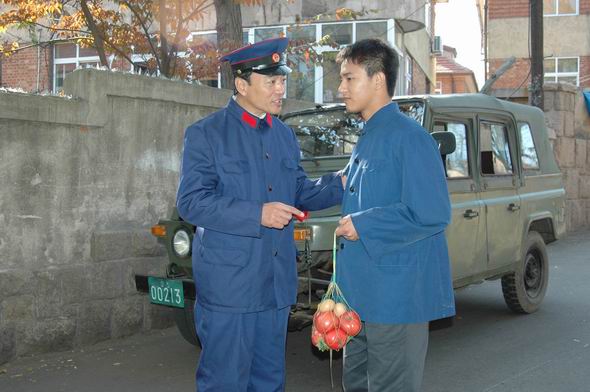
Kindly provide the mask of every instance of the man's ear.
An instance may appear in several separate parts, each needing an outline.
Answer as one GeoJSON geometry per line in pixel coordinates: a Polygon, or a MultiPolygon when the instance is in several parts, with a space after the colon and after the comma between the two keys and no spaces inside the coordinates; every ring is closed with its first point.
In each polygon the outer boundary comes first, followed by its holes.
{"type": "Polygon", "coordinates": [[[375,86],[377,90],[380,90],[382,88],[387,89],[386,85],[386,81],[385,76],[383,72],[379,72],[374,75],[375,81],[375,86]]]}
{"type": "Polygon", "coordinates": [[[248,82],[243,79],[239,77],[235,77],[234,79],[234,83],[236,90],[240,95],[244,95],[244,97],[247,93],[247,88],[248,82]]]}

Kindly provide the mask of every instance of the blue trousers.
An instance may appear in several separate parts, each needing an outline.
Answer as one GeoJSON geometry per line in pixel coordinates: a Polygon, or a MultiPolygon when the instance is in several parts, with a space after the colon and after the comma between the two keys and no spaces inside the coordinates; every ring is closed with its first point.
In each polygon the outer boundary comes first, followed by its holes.
{"type": "Polygon", "coordinates": [[[197,392],[266,392],[283,391],[285,384],[285,349],[289,307],[251,313],[228,313],[211,311],[204,308],[197,302],[195,306],[195,320],[197,332],[202,348],[196,375],[197,392]]]}

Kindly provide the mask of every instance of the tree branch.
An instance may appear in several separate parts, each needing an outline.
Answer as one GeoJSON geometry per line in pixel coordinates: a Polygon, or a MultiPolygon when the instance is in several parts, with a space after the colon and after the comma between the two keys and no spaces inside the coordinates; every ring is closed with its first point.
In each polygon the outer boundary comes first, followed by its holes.
{"type": "Polygon", "coordinates": [[[156,60],[157,65],[158,69],[161,69],[161,63],[156,49],[153,44],[152,39],[151,41],[149,30],[144,21],[139,14],[131,5],[128,1],[123,1],[123,2],[132,12],[138,20],[147,39],[151,49],[153,55],[156,60]]]}

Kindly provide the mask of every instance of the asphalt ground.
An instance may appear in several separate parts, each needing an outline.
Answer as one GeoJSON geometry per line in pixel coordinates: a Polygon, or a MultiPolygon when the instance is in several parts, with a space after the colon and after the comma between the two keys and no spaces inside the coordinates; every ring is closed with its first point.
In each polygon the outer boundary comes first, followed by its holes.
{"type": "MultiPolygon", "coordinates": [[[[451,328],[432,330],[422,392],[590,392],[590,231],[574,233],[548,247],[550,262],[549,290],[540,311],[530,315],[520,315],[510,312],[504,304],[499,281],[487,282],[456,291],[457,316],[451,328]]],[[[66,392],[194,391],[194,370],[200,352],[183,340],[174,328],[137,335],[125,339],[108,341],[78,350],[20,358],[0,367],[0,392],[66,392]]],[[[333,362],[335,389],[330,388],[329,356],[318,354],[311,348],[308,328],[303,331],[289,333],[287,351],[287,392],[340,391],[341,359],[337,354],[333,362]]]]}

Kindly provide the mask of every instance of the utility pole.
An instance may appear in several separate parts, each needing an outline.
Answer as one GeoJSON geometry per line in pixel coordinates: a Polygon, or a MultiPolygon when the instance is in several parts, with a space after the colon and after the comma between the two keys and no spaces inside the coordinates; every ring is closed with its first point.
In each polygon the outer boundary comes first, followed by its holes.
{"type": "Polygon", "coordinates": [[[529,94],[529,104],[537,107],[543,110],[544,105],[543,86],[544,79],[543,66],[543,0],[530,0],[530,27],[531,49],[531,84],[529,94]]]}

